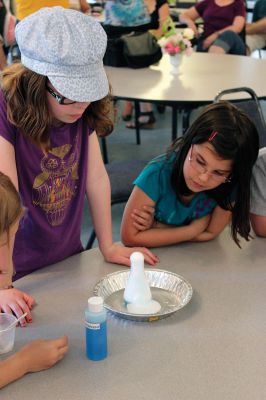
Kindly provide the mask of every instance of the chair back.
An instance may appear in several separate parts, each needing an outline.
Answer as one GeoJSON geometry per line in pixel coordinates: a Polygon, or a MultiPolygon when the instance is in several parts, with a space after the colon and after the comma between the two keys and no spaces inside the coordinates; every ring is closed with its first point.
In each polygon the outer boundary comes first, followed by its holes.
{"type": "Polygon", "coordinates": [[[253,89],[246,87],[241,87],[239,88],[234,88],[221,91],[217,94],[214,100],[215,103],[221,100],[227,100],[231,102],[236,106],[244,111],[248,115],[255,125],[258,131],[260,148],[265,147],[266,145],[266,125],[262,109],[258,98],[256,94],[253,89]],[[246,98],[242,100],[237,100],[237,101],[224,98],[222,97],[233,95],[236,93],[242,93],[249,94],[250,98],[246,98]]]}

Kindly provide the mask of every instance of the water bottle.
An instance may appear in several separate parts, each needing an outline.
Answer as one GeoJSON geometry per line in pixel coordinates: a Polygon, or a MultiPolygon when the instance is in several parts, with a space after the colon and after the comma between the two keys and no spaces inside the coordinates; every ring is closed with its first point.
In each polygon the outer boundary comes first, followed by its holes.
{"type": "Polygon", "coordinates": [[[86,341],[86,354],[89,359],[94,361],[98,361],[103,359],[107,357],[107,313],[103,306],[103,297],[92,297],[88,299],[88,307],[85,313],[85,319],[86,341]]]}

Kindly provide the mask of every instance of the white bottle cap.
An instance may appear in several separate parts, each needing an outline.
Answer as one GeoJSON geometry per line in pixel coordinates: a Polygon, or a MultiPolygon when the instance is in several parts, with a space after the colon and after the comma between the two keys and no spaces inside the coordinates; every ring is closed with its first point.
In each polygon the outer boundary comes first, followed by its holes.
{"type": "Polygon", "coordinates": [[[95,296],[96,297],[90,297],[88,300],[88,307],[89,311],[97,313],[103,310],[103,298],[98,296],[99,297],[95,296]]]}

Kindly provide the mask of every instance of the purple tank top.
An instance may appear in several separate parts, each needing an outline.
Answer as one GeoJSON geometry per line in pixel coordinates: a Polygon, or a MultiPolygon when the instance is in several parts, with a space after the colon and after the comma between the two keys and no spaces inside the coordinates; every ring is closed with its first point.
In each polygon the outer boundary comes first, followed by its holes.
{"type": "Polygon", "coordinates": [[[59,127],[53,127],[50,134],[51,142],[51,149],[46,156],[36,145],[32,143],[15,127],[7,121],[6,110],[6,103],[2,92],[0,92],[0,134],[14,146],[15,152],[19,186],[19,190],[26,213],[21,221],[19,229],[16,235],[13,258],[16,273],[14,280],[42,267],[59,261],[83,250],[80,239],[81,227],[86,187],[88,144],[91,131],[89,127],[83,127],[82,119],[72,124],[64,124],[59,127]]]}

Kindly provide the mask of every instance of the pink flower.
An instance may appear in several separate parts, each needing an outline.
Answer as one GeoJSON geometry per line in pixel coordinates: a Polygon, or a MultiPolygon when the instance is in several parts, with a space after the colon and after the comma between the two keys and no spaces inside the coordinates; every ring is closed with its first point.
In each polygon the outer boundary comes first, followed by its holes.
{"type": "Polygon", "coordinates": [[[165,45],[165,50],[168,52],[174,52],[175,48],[173,44],[170,42],[165,45]]]}

